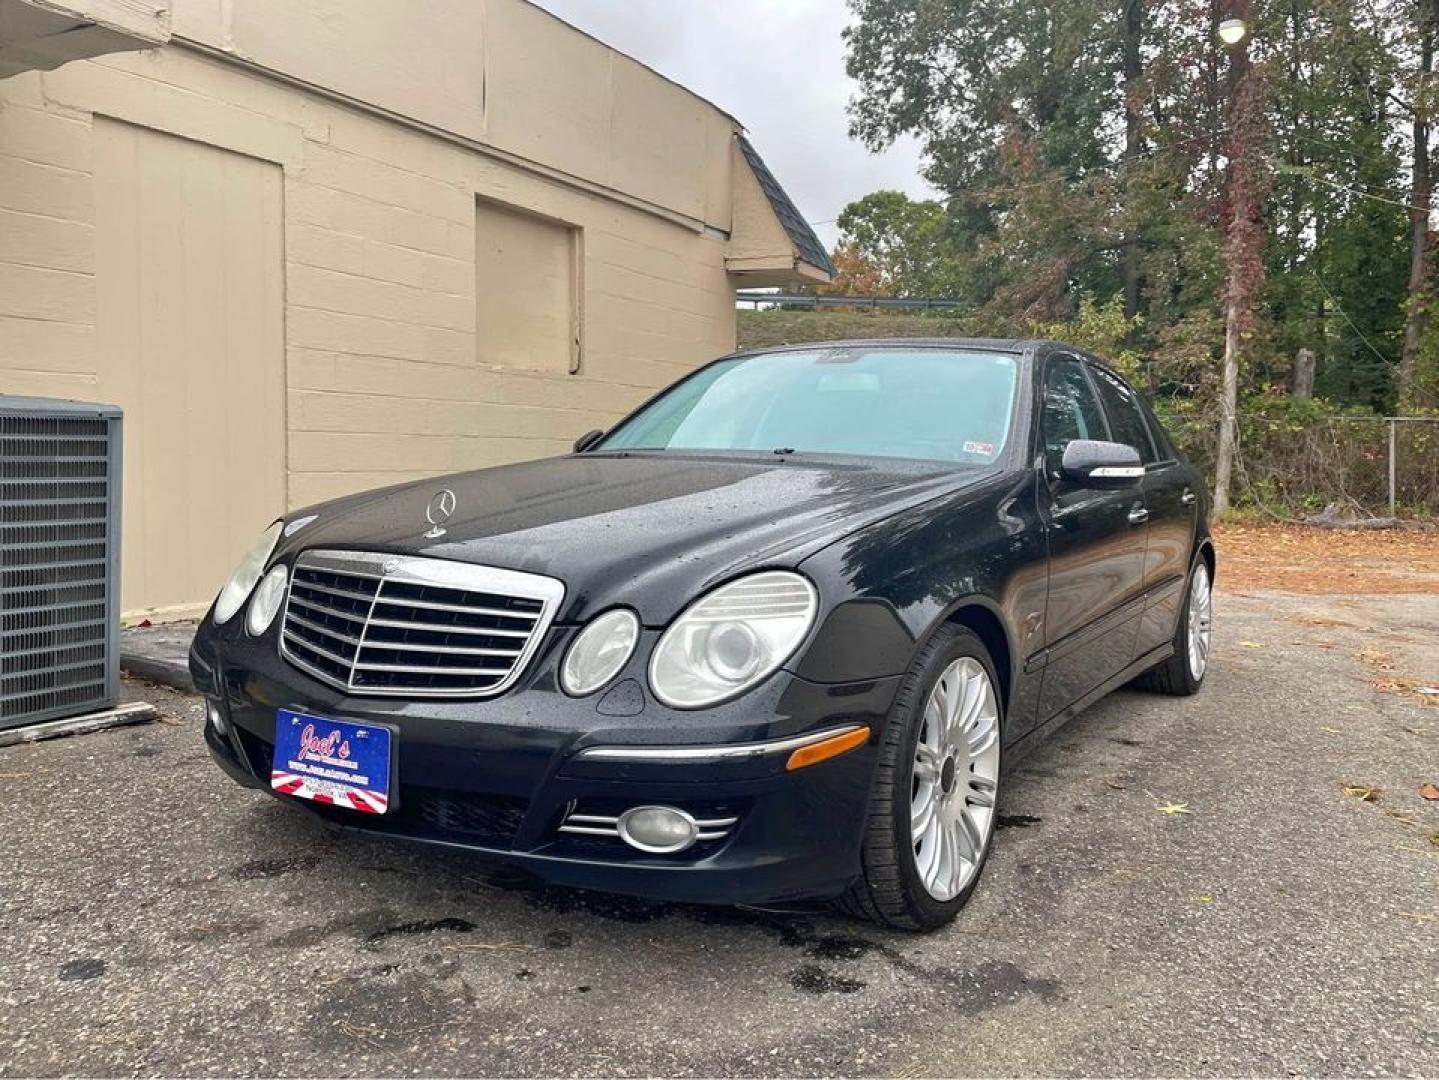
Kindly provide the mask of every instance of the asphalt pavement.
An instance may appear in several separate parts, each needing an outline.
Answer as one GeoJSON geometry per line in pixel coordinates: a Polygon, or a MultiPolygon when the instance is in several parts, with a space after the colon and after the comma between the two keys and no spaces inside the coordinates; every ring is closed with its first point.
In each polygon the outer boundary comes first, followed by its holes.
{"type": "Polygon", "coordinates": [[[328,832],[313,817],[228,782],[205,755],[196,699],[132,680],[126,695],[158,704],[167,721],[0,751],[0,1074],[872,1075],[1439,1074],[1439,804],[1419,797],[1421,783],[1439,783],[1439,709],[1413,687],[1439,684],[1439,596],[1317,597],[1220,593],[1212,676],[1199,697],[1177,700],[1124,690],[1091,709],[1017,767],[1004,784],[997,846],[976,897],[952,928],[930,936],[901,935],[818,912],[771,913],[659,904],[548,888],[464,856],[328,832]]]}

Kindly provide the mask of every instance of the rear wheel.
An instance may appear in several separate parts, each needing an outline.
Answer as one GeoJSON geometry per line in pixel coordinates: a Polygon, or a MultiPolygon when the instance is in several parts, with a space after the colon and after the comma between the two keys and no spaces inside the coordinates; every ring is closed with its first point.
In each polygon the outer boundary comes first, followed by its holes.
{"type": "Polygon", "coordinates": [[[891,927],[914,930],[934,929],[952,920],[976,887],[990,849],[1000,777],[1002,709],[992,662],[980,639],[964,627],[946,626],[925,646],[897,696],[886,726],[862,851],[863,874],[840,902],[845,910],[891,927]]]}
{"type": "Polygon", "coordinates": [[[1212,611],[1212,587],[1207,562],[1201,554],[1195,558],[1187,584],[1184,604],[1179,617],[1170,658],[1138,678],[1136,684],[1145,689],[1176,696],[1188,696],[1197,693],[1207,671],[1211,637],[1212,611]]]}

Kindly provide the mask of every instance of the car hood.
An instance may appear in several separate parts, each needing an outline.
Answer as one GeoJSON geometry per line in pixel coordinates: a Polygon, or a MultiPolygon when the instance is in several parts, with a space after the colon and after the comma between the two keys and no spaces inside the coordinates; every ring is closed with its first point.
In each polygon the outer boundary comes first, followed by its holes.
{"type": "Polygon", "coordinates": [[[812,552],[876,520],[990,475],[990,471],[899,463],[894,466],[664,454],[611,455],[590,453],[516,464],[434,478],[341,499],[293,513],[281,553],[325,547],[429,556],[546,575],[566,583],[560,621],[578,622],[615,603],[634,607],[647,625],[662,625],[705,588],[751,566],[794,566],[812,552]],[[433,537],[426,513],[434,496],[445,488],[454,493],[454,511],[433,537]]]}

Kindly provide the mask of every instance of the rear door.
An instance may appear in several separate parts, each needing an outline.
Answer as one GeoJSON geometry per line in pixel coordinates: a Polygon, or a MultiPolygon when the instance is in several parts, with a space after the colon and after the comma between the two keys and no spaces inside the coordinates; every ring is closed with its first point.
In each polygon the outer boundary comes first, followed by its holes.
{"type": "Polygon", "coordinates": [[[1039,488],[1051,554],[1044,651],[1031,662],[1044,665],[1041,716],[1047,719],[1090,692],[1131,663],[1142,604],[1146,532],[1142,489],[1138,486],[1105,490],[1084,487],[1063,477],[1060,464],[1065,446],[1074,439],[1110,439],[1110,429],[1084,364],[1076,355],[1054,351],[1044,363],[1040,423],[1045,473],[1039,488]]]}

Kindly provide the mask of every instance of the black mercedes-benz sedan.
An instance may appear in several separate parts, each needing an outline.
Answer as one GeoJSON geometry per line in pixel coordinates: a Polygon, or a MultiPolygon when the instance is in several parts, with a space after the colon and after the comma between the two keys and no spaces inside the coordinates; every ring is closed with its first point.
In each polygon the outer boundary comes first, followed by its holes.
{"type": "Polygon", "coordinates": [[[269,527],[222,590],[194,639],[190,669],[208,705],[204,739],[227,774],[346,826],[510,860],[555,883],[676,900],[756,904],[822,898],[894,927],[932,929],[951,919],[976,887],[991,844],[1006,763],[1101,695],[1133,679],[1167,694],[1194,694],[1207,671],[1214,559],[1200,475],[1179,454],[1141,397],[1109,367],[1074,348],[1045,341],[894,340],[803,345],[731,355],[704,366],[563,457],[474,471],[374,491],[297,511],[269,527]]]}

